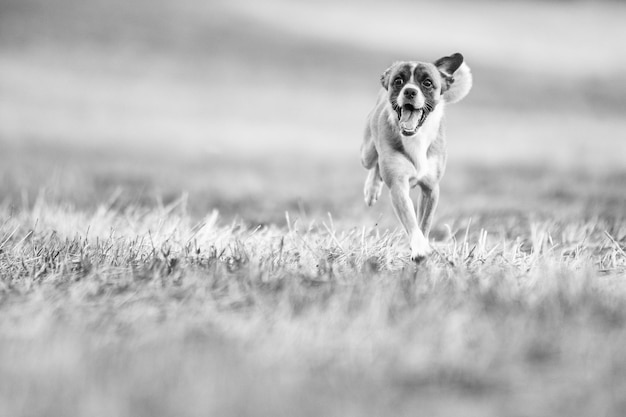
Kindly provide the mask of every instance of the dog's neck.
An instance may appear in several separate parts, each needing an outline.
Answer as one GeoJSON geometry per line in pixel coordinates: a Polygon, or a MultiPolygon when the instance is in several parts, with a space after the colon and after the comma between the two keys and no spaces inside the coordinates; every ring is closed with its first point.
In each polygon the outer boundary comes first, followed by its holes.
{"type": "Polygon", "coordinates": [[[402,135],[397,118],[397,114],[390,105],[388,108],[389,116],[389,121],[395,133],[401,138],[404,151],[416,168],[418,180],[428,170],[428,150],[439,134],[444,112],[445,103],[441,100],[435,107],[415,134],[411,136],[402,135]]]}

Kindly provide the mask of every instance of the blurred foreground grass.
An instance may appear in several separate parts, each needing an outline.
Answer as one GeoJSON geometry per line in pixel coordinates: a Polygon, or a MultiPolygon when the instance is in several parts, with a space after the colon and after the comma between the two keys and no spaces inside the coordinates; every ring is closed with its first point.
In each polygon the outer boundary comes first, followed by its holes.
{"type": "Polygon", "coordinates": [[[481,416],[623,415],[626,411],[624,306],[626,171],[624,56],[615,53],[626,33],[622,3],[538,2],[408,3],[276,1],[257,2],[2,0],[0,4],[0,415],[175,415],[411,415],[415,414],[481,416]],[[361,194],[364,173],[357,160],[363,122],[377,92],[379,73],[396,59],[434,59],[458,50],[465,54],[477,81],[468,99],[448,109],[450,158],[434,232],[438,254],[419,269],[407,262],[407,249],[386,196],[371,210],[365,209],[361,194]]]}
{"type": "Polygon", "coordinates": [[[623,221],[563,222],[555,219],[527,224],[515,239],[471,225],[436,245],[437,253],[427,264],[417,268],[409,263],[403,235],[374,228],[348,228],[329,219],[311,224],[292,218],[284,229],[271,226],[251,230],[237,223],[224,227],[215,213],[197,223],[183,212],[184,201],[159,209],[75,211],[39,201],[32,210],[11,214],[6,206],[2,210],[0,269],[0,410],[5,415],[115,415],[119,416],[268,415],[342,416],[427,414],[480,416],[621,415],[626,411],[625,327],[626,227],[623,221]]]}

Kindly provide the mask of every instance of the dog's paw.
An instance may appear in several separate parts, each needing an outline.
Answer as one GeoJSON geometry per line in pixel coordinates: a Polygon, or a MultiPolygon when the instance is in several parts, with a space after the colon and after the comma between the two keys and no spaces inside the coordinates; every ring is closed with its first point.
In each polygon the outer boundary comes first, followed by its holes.
{"type": "Polygon", "coordinates": [[[366,186],[364,190],[364,201],[367,206],[371,206],[377,202],[381,195],[383,187],[382,188],[382,182],[380,185],[376,185],[366,186]]]}
{"type": "Polygon", "coordinates": [[[432,253],[432,248],[426,240],[418,241],[411,245],[411,260],[419,264],[426,260],[428,256],[432,253]]]}

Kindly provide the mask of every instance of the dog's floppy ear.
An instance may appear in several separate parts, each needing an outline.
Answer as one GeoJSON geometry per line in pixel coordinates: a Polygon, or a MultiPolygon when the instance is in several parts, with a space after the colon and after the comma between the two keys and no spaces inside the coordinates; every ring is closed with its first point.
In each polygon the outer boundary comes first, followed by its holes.
{"type": "Polygon", "coordinates": [[[451,103],[458,102],[468,94],[472,86],[472,77],[470,69],[464,61],[463,56],[459,53],[454,54],[438,59],[434,64],[440,72],[442,79],[442,86],[441,91],[444,101],[451,103]]]}
{"type": "Polygon", "coordinates": [[[389,80],[392,69],[395,65],[395,63],[388,68],[383,72],[380,78],[381,85],[386,89],[388,89],[389,85],[389,80]]]}
{"type": "Polygon", "coordinates": [[[455,53],[450,56],[443,57],[434,62],[435,65],[444,75],[449,77],[460,67],[464,60],[463,56],[459,53],[455,53]]]}

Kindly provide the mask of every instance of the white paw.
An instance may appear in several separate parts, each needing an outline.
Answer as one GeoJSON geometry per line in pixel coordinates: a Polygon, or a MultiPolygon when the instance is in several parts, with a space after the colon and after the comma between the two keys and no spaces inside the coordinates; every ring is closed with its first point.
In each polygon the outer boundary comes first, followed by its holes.
{"type": "Polygon", "coordinates": [[[426,259],[428,255],[432,253],[432,248],[429,244],[427,240],[423,238],[424,239],[415,240],[411,245],[411,260],[415,262],[419,263],[426,259]]]}
{"type": "Polygon", "coordinates": [[[382,183],[378,186],[374,185],[370,186],[366,186],[364,193],[365,198],[364,199],[365,203],[367,206],[371,206],[376,203],[379,198],[380,198],[382,191],[382,183]]]}

